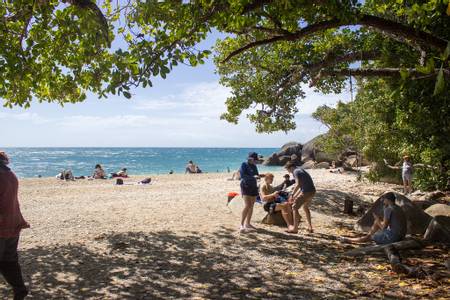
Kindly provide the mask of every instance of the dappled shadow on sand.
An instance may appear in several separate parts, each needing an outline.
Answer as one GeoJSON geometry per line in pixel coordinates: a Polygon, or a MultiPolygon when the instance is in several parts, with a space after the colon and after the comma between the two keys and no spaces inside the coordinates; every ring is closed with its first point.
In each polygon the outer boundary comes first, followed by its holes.
{"type": "Polygon", "coordinates": [[[348,193],[336,190],[326,189],[319,189],[313,199],[311,205],[311,210],[327,215],[336,217],[344,215],[343,211],[345,199],[349,199],[353,201],[354,212],[356,216],[361,214],[357,210],[363,211],[369,207],[372,203],[365,200],[353,193],[348,193]]]}
{"type": "Polygon", "coordinates": [[[261,229],[258,232],[240,236],[230,229],[221,228],[211,233],[203,233],[188,231],[177,232],[165,231],[144,233],[136,232],[102,234],[85,245],[78,244],[60,245],[28,249],[21,252],[24,272],[32,290],[32,299],[158,299],[199,297],[213,299],[221,298],[240,299],[282,298],[288,299],[335,298],[355,298],[355,291],[361,291],[361,279],[364,285],[366,278],[355,278],[351,274],[351,270],[368,268],[357,263],[353,268],[349,262],[342,262],[340,257],[345,248],[332,237],[326,234],[316,234],[308,236],[292,235],[261,229]]]}

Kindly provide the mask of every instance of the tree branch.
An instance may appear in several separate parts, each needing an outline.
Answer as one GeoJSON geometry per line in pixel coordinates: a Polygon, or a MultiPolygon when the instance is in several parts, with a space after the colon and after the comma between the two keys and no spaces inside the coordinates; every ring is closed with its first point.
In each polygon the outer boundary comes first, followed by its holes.
{"type": "Polygon", "coordinates": [[[109,48],[111,43],[109,37],[108,22],[107,20],[100,9],[95,3],[90,0],[63,0],[63,1],[82,9],[87,9],[91,11],[96,17],[101,26],[101,30],[103,33],[105,39],[109,48]]]}
{"type": "MultiPolygon", "coordinates": [[[[372,69],[366,68],[346,68],[348,69],[330,70],[324,70],[320,71],[316,77],[312,80],[310,86],[314,86],[318,80],[326,76],[349,76],[376,77],[401,77],[401,72],[406,71],[414,78],[411,79],[420,79],[429,78],[438,75],[438,69],[434,72],[429,74],[425,74],[413,68],[406,69],[398,68],[376,68],[372,69]]],[[[446,77],[450,77],[450,69],[444,69],[444,74],[446,77]]]]}
{"type": "Polygon", "coordinates": [[[249,49],[259,46],[273,43],[281,41],[289,41],[298,40],[309,36],[317,32],[328,29],[351,25],[359,25],[371,27],[380,31],[405,38],[424,45],[428,45],[436,48],[443,52],[447,45],[448,41],[427,32],[418,30],[400,23],[374,16],[362,14],[358,18],[348,21],[344,21],[337,19],[333,19],[316,23],[305,27],[295,32],[277,36],[266,39],[256,41],[248,44],[230,53],[222,62],[226,62],[235,56],[249,49]]]}

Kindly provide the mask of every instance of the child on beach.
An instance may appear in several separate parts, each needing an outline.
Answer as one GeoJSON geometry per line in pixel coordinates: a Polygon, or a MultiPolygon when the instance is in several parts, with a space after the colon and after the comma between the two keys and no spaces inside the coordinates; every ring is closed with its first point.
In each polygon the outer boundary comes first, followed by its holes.
{"type": "Polygon", "coordinates": [[[264,177],[264,184],[261,185],[260,190],[260,196],[264,204],[264,209],[271,214],[276,212],[281,211],[283,219],[290,228],[293,224],[292,210],[291,206],[287,201],[287,199],[283,197],[283,193],[275,189],[272,185],[274,179],[274,175],[270,173],[266,173],[264,177]]]}
{"type": "Polygon", "coordinates": [[[256,166],[257,163],[260,162],[257,152],[250,152],[246,162],[243,162],[239,170],[241,179],[240,184],[241,189],[241,193],[243,197],[245,206],[242,213],[240,228],[241,233],[257,229],[251,224],[251,219],[253,211],[253,207],[255,202],[258,195],[257,178],[261,177],[256,166]]]}

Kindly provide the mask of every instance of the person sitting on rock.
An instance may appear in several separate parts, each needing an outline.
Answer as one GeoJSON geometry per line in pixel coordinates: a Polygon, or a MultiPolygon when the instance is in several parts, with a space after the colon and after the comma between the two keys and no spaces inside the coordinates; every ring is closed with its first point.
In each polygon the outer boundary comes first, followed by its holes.
{"type": "Polygon", "coordinates": [[[407,231],[407,224],[406,217],[403,211],[395,202],[396,197],[394,193],[390,192],[382,196],[383,197],[384,211],[384,216],[382,220],[377,214],[373,214],[374,219],[374,223],[368,234],[359,238],[347,238],[343,241],[352,242],[366,242],[372,240],[379,244],[389,244],[403,240],[407,231]]]}
{"type": "Polygon", "coordinates": [[[293,219],[291,205],[287,202],[287,198],[281,196],[280,191],[276,191],[272,184],[275,176],[271,173],[266,173],[264,178],[264,182],[260,188],[260,197],[264,204],[264,210],[271,214],[276,212],[281,211],[282,216],[288,226],[293,226],[293,219]]]}

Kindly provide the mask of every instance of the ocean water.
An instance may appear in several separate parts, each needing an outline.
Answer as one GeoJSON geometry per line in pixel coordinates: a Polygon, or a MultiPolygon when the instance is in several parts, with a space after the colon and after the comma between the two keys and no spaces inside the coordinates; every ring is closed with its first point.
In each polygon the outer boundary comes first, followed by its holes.
{"type": "MultiPolygon", "coordinates": [[[[130,175],[155,174],[167,174],[171,169],[176,173],[183,173],[188,160],[192,160],[205,172],[227,172],[229,167],[231,172],[239,168],[240,164],[245,160],[249,152],[254,151],[266,157],[279,149],[272,148],[155,148],[4,148],[11,160],[10,166],[19,177],[28,178],[40,176],[47,177],[54,176],[64,169],[71,169],[75,176],[87,176],[92,174],[95,164],[101,164],[107,173],[116,172],[126,166],[130,175]]],[[[271,167],[259,166],[260,171],[278,170],[280,167],[271,167]]]]}

